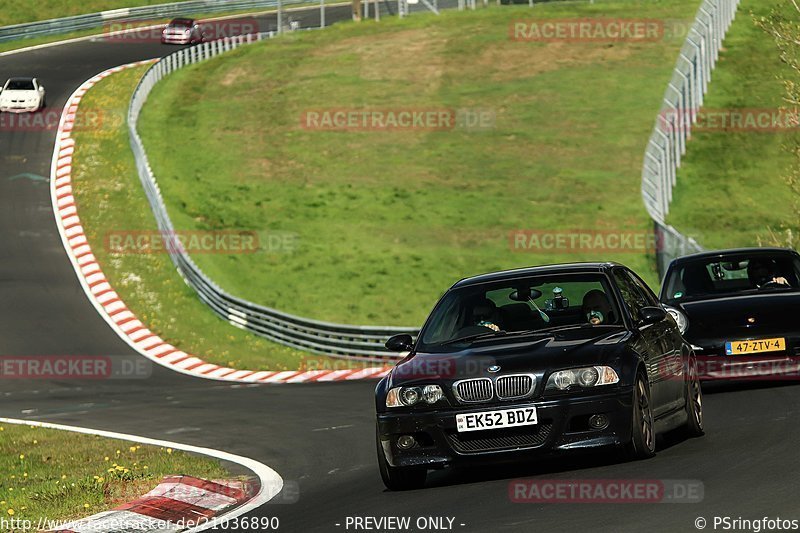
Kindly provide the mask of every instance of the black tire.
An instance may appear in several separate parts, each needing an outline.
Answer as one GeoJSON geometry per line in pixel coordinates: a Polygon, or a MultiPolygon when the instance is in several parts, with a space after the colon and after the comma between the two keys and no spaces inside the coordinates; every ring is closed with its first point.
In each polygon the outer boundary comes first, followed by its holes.
{"type": "Polygon", "coordinates": [[[390,490],[395,491],[412,490],[424,487],[427,475],[427,469],[423,467],[392,467],[387,461],[382,447],[379,433],[376,430],[376,442],[378,461],[381,477],[385,486],[390,490]]]}
{"type": "Polygon", "coordinates": [[[650,389],[648,382],[642,374],[638,374],[635,382],[632,412],[632,423],[631,440],[628,444],[626,451],[629,458],[635,460],[648,458],[655,455],[655,449],[656,437],[652,412],[650,389]]]}
{"type": "Polygon", "coordinates": [[[685,428],[686,435],[690,438],[704,436],[703,410],[702,403],[702,390],[698,372],[696,360],[694,357],[690,357],[686,374],[686,385],[685,390],[687,421],[685,428]]]}

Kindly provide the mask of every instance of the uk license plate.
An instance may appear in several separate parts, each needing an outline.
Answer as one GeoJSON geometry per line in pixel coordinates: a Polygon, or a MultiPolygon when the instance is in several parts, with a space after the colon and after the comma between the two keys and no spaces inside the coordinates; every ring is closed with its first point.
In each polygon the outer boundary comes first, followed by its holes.
{"type": "Polygon", "coordinates": [[[499,410],[456,414],[457,431],[461,432],[476,431],[491,429],[506,428],[538,424],[536,407],[522,407],[499,410]]]}

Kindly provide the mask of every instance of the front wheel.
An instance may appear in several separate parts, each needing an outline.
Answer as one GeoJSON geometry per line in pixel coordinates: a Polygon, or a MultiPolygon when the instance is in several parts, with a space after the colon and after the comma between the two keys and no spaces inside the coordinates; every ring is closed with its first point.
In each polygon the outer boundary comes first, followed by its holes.
{"type": "Polygon", "coordinates": [[[627,456],[632,459],[645,459],[655,455],[655,440],[656,442],[649,384],[640,373],[636,379],[634,390],[634,399],[632,409],[632,425],[631,440],[627,446],[627,456]]]}
{"type": "Polygon", "coordinates": [[[379,468],[382,480],[384,484],[389,490],[396,491],[410,490],[424,487],[427,475],[427,469],[423,467],[394,467],[388,464],[381,444],[380,435],[376,429],[376,443],[379,468]]]}
{"type": "Polygon", "coordinates": [[[701,437],[704,433],[702,394],[701,385],[698,373],[697,364],[695,358],[690,358],[687,370],[686,381],[686,392],[685,390],[687,420],[685,431],[688,437],[701,437]]]}

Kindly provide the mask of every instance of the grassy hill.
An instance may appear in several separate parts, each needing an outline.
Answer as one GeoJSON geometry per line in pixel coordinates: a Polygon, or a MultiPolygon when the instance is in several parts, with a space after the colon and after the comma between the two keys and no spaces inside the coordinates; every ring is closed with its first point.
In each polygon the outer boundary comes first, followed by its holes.
{"type": "Polygon", "coordinates": [[[638,195],[643,152],[683,38],[669,33],[648,41],[567,40],[522,42],[509,39],[509,26],[519,19],[608,17],[690,21],[699,5],[697,1],[673,0],[662,2],[607,2],[538,5],[533,12],[522,6],[485,9],[335,26],[322,32],[304,32],[249,47],[174,74],[157,86],[143,112],[140,129],[176,228],[201,230],[242,229],[257,231],[264,237],[289,234],[295,246],[246,255],[199,254],[194,258],[210,276],[235,295],[316,319],[361,323],[419,324],[441,292],[458,278],[490,270],[561,261],[612,259],[631,265],[654,286],[657,282],[652,255],[643,250],[628,253],[515,250],[509,236],[517,229],[542,234],[595,231],[646,236],[651,226],[638,195]],[[330,131],[300,125],[310,110],[486,110],[493,118],[489,128],[330,131]]]}

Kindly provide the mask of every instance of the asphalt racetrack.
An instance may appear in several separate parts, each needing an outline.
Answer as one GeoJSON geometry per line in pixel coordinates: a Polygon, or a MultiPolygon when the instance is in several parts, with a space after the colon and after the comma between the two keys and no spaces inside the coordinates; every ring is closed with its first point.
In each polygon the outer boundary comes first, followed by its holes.
{"type": "MultiPolygon", "coordinates": [[[[356,527],[355,517],[410,517],[414,532],[418,518],[442,517],[441,527],[467,532],[510,531],[697,531],[698,517],[706,518],[706,529],[713,530],[714,517],[800,519],[797,497],[800,431],[800,387],[792,383],[707,387],[705,399],[706,437],[686,441],[667,435],[654,459],[635,463],[595,456],[575,457],[508,467],[432,473],[426,489],[400,493],[385,492],[377,470],[374,439],[373,381],[301,385],[235,385],[188,377],[154,365],[148,379],[86,381],[0,380],[0,416],[96,428],[215,448],[256,459],[275,469],[286,482],[284,493],[252,514],[280,517],[280,530],[292,532],[368,530],[356,527]],[[702,499],[699,503],[563,504],[511,503],[508,484],[516,478],[690,480],[702,482],[702,499]]],[[[0,138],[0,354],[30,356],[65,355],[136,355],[106,324],[86,298],[65,253],[53,217],[48,183],[36,177],[49,176],[55,131],[2,131],[0,138]]],[[[107,68],[172,52],[176,48],[153,43],[109,42],[99,39],[34,50],[0,57],[0,77],[35,75],[46,85],[49,109],[60,109],[79,83],[107,68]]],[[[304,25],[317,23],[318,11],[291,15],[304,25]]],[[[349,17],[349,7],[328,10],[330,22],[349,17]]],[[[262,24],[274,26],[274,17],[262,17],[262,24]]]]}

